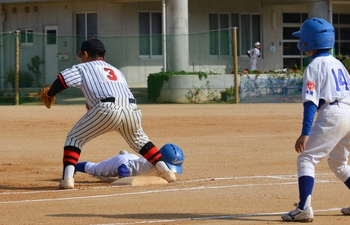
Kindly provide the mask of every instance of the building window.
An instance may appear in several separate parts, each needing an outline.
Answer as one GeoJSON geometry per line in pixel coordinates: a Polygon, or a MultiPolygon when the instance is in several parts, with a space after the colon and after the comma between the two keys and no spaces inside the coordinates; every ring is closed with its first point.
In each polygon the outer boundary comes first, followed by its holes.
{"type": "MultiPolygon", "coordinates": [[[[307,18],[307,14],[297,13],[283,13],[283,59],[284,67],[291,68],[299,67],[304,67],[308,65],[309,59],[306,55],[302,53],[298,50],[297,45],[299,38],[292,36],[292,33],[299,30],[301,25],[307,18]]],[[[344,55],[350,55],[350,14],[333,14],[333,25],[335,29],[335,42],[333,55],[337,55],[341,54],[344,55]]]]}
{"type": "Polygon", "coordinates": [[[290,23],[294,24],[296,23],[300,24],[304,22],[308,17],[306,16],[309,16],[305,13],[283,13],[283,23],[288,24],[286,23],[290,23]]]}
{"type": "Polygon", "coordinates": [[[162,13],[154,12],[140,12],[139,15],[139,56],[145,56],[151,58],[155,56],[162,56],[162,13]]]}
{"type": "Polygon", "coordinates": [[[47,33],[46,38],[46,44],[49,45],[56,45],[57,43],[57,30],[47,30],[46,35],[47,33]]]}
{"type": "Polygon", "coordinates": [[[306,20],[308,15],[304,13],[283,13],[283,35],[282,33],[283,41],[283,68],[289,68],[293,69],[307,66],[309,59],[307,56],[302,54],[297,47],[297,45],[299,38],[293,36],[292,33],[300,30],[302,23],[306,20]]]}
{"type": "Polygon", "coordinates": [[[229,14],[210,14],[209,17],[210,40],[210,55],[219,57],[222,56],[229,56],[230,54],[230,46],[229,14]]]}
{"type": "Polygon", "coordinates": [[[337,55],[341,54],[344,55],[350,55],[350,14],[333,14],[333,25],[335,29],[335,39],[334,54],[337,55]]]}
{"type": "Polygon", "coordinates": [[[33,44],[33,29],[19,29],[20,31],[20,42],[21,46],[32,46],[33,44]]]}
{"type": "Polygon", "coordinates": [[[210,55],[218,58],[228,56],[232,56],[232,31],[233,27],[238,27],[237,37],[238,47],[238,55],[243,56],[250,49],[251,49],[255,42],[260,41],[261,36],[260,15],[254,14],[243,14],[234,13],[230,14],[209,14],[210,43],[210,55]]]}
{"type": "Polygon", "coordinates": [[[77,54],[80,50],[81,45],[85,40],[89,40],[93,38],[97,38],[97,13],[77,13],[76,16],[76,42],[77,54]]]}

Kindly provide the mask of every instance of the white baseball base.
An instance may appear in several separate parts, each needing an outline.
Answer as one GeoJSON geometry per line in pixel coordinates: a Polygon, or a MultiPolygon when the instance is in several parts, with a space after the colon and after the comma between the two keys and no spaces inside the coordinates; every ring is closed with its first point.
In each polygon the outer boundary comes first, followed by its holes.
{"type": "Polygon", "coordinates": [[[119,179],[111,183],[113,185],[123,185],[138,186],[157,185],[161,185],[168,184],[168,182],[164,179],[160,177],[156,176],[134,176],[130,177],[127,177],[119,179]]]}

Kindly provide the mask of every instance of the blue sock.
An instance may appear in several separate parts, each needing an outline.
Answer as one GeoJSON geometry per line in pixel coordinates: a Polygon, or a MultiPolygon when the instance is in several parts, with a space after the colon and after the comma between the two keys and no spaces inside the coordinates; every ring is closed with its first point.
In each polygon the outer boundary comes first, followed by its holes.
{"type": "Polygon", "coordinates": [[[349,178],[344,182],[346,186],[350,189],[350,178],[349,178]]]}
{"type": "Polygon", "coordinates": [[[86,173],[85,172],[85,165],[88,163],[86,162],[80,162],[76,164],[75,169],[77,171],[86,173]]]}
{"type": "Polygon", "coordinates": [[[300,200],[299,205],[299,209],[304,210],[304,207],[308,196],[312,195],[312,192],[314,184],[314,178],[309,176],[303,176],[298,179],[299,189],[299,196],[300,200]]]}

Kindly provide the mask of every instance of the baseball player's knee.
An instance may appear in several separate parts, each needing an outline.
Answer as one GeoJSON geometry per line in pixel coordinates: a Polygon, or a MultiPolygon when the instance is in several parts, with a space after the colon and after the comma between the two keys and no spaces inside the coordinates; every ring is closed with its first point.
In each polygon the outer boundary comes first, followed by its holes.
{"type": "Polygon", "coordinates": [[[86,144],[88,140],[84,139],[77,138],[77,135],[73,135],[73,134],[71,135],[69,134],[65,141],[65,146],[71,146],[79,149],[83,149],[81,148],[86,144]]]}
{"type": "Polygon", "coordinates": [[[298,158],[297,165],[298,163],[298,177],[307,176],[314,177],[315,171],[315,165],[310,161],[306,159],[302,158],[298,158]]]}
{"type": "Polygon", "coordinates": [[[82,149],[85,144],[85,142],[77,141],[79,140],[75,140],[72,142],[70,143],[77,143],[73,145],[67,144],[65,145],[67,146],[72,146],[78,149],[82,149]],[[78,143],[80,144],[77,144],[78,143]]]}
{"type": "Polygon", "coordinates": [[[343,163],[338,162],[337,160],[329,159],[328,160],[328,164],[332,172],[334,173],[337,178],[343,182],[345,182],[350,176],[350,168],[345,162],[343,163]]]}

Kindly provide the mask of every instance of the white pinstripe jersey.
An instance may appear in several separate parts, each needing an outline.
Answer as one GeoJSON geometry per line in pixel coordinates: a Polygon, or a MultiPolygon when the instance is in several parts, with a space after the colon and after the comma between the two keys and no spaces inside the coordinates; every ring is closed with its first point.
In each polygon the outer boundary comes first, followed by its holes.
{"type": "Polygon", "coordinates": [[[131,92],[124,76],[120,70],[113,66],[102,60],[97,60],[78,64],[61,72],[67,86],[70,87],[75,87],[81,89],[86,98],[86,100],[89,106],[93,106],[101,100],[109,97],[122,98],[135,98],[131,92]]]}

